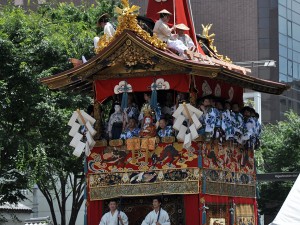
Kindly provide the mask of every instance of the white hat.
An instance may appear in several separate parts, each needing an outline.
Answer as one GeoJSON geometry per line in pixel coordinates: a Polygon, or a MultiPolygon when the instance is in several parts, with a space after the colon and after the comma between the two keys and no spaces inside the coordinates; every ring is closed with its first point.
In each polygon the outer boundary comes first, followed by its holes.
{"type": "Polygon", "coordinates": [[[176,28],[182,30],[189,30],[191,29],[184,24],[182,23],[180,24],[175,25],[176,28]]]}
{"type": "Polygon", "coordinates": [[[164,9],[156,13],[161,14],[168,14],[172,15],[173,14],[168,11],[169,10],[164,9]]]}

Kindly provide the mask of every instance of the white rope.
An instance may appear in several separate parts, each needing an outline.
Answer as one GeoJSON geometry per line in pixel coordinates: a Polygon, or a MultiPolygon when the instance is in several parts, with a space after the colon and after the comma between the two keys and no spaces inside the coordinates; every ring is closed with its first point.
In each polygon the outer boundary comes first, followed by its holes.
{"type": "MultiPolygon", "coordinates": [[[[173,0],[173,8],[174,22],[174,26],[173,24],[174,28],[176,24],[176,0],[173,0]]],[[[174,29],[174,33],[176,34],[176,29],[174,29]]]]}
{"type": "MultiPolygon", "coordinates": [[[[189,3],[189,8],[192,21],[192,23],[194,30],[194,40],[197,42],[196,32],[195,27],[193,16],[191,4],[190,0],[189,0],[188,5],[189,3]]],[[[198,45],[199,47],[198,43],[195,43],[197,50],[198,54],[199,52],[198,45]]]]}

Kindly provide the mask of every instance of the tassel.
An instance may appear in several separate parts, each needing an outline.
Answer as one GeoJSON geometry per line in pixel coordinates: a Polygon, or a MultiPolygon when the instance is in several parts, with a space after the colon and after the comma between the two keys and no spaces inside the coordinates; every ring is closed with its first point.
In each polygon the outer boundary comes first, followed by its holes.
{"type": "Polygon", "coordinates": [[[152,91],[151,97],[150,104],[152,108],[152,109],[156,109],[157,105],[157,96],[156,85],[152,91]]]}
{"type": "Polygon", "coordinates": [[[230,225],[234,225],[234,210],[232,207],[230,210],[230,225]]]}
{"type": "Polygon", "coordinates": [[[128,103],[128,93],[127,92],[123,92],[121,104],[121,106],[122,112],[126,107],[127,109],[128,103]]]}
{"type": "Polygon", "coordinates": [[[205,225],[206,223],[206,213],[205,209],[203,209],[202,216],[202,225],[205,225]]]}
{"type": "Polygon", "coordinates": [[[206,223],[206,210],[209,209],[209,208],[205,206],[205,202],[202,208],[203,212],[202,210],[202,225],[205,225],[206,223]]]}

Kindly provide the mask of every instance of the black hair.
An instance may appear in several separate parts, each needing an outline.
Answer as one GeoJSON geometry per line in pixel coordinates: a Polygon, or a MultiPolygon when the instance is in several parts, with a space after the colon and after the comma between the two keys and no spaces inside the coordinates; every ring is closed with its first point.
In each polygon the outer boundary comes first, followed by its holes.
{"type": "Polygon", "coordinates": [[[108,203],[109,204],[112,202],[116,202],[114,203],[118,204],[118,201],[115,199],[110,199],[108,203]]]}
{"type": "Polygon", "coordinates": [[[163,18],[167,16],[170,16],[170,14],[166,13],[160,13],[160,18],[163,18]]]}
{"type": "Polygon", "coordinates": [[[162,203],[162,199],[159,197],[155,197],[151,200],[153,201],[156,200],[160,203],[162,203]]]}
{"type": "Polygon", "coordinates": [[[99,24],[103,22],[105,22],[103,23],[109,22],[109,18],[107,17],[103,17],[99,19],[98,22],[99,24]]]}
{"type": "Polygon", "coordinates": [[[259,113],[255,112],[255,116],[258,120],[260,116],[259,113]]]}

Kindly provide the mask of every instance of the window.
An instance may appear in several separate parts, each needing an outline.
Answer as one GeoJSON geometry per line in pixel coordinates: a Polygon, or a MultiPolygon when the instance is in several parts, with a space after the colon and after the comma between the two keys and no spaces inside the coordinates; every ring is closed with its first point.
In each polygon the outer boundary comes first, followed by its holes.
{"type": "Polygon", "coordinates": [[[287,35],[290,37],[292,37],[292,22],[289,20],[287,20],[287,35]]]}
{"type": "Polygon", "coordinates": [[[285,46],[279,45],[279,55],[285,57],[287,57],[287,48],[285,46]]]}
{"type": "Polygon", "coordinates": [[[288,60],[288,75],[291,76],[293,75],[293,62],[290,60],[288,60]]]}
{"type": "Polygon", "coordinates": [[[287,46],[287,36],[283,35],[284,34],[279,34],[279,43],[282,45],[287,46]]]}
{"type": "Polygon", "coordinates": [[[299,66],[297,62],[293,62],[293,77],[297,79],[299,79],[298,68],[299,66]]]}
{"type": "Polygon", "coordinates": [[[286,29],[287,24],[286,19],[280,16],[279,17],[279,32],[285,35],[287,35],[287,27],[286,29]]]}
{"type": "Polygon", "coordinates": [[[279,59],[279,72],[285,74],[287,74],[287,59],[283,57],[280,56],[279,59]]]}
{"type": "Polygon", "coordinates": [[[287,16],[286,11],[286,7],[285,7],[281,5],[280,4],[278,8],[279,14],[280,16],[285,17],[287,16]]]}

